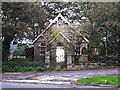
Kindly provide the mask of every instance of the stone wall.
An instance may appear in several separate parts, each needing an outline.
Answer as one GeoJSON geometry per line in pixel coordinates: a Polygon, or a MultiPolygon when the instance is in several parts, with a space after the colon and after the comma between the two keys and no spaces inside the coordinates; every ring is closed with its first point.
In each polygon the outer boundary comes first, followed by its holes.
{"type": "Polygon", "coordinates": [[[69,68],[69,64],[67,67],[68,70],[79,70],[88,69],[92,69],[103,68],[116,67],[117,67],[117,66],[105,64],[106,63],[81,63],[78,65],[76,65],[72,64],[69,68]]]}
{"type": "Polygon", "coordinates": [[[81,62],[88,62],[88,55],[86,54],[87,55],[83,55],[85,54],[81,55],[78,62],[80,63],[81,62]]]}
{"type": "Polygon", "coordinates": [[[50,51],[47,52],[46,50],[45,55],[45,63],[47,68],[51,67],[50,66],[50,51]]]}

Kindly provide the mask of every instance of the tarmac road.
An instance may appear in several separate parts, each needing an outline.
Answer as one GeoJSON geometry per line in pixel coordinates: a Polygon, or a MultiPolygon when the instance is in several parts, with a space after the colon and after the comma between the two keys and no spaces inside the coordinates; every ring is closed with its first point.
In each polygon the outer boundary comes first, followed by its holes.
{"type": "Polygon", "coordinates": [[[99,69],[87,70],[71,71],[55,71],[39,72],[17,72],[13,73],[7,72],[2,74],[2,81],[4,81],[2,85],[4,89],[5,88],[90,88],[88,87],[93,88],[101,88],[97,86],[78,86],[73,83],[73,81],[76,81],[78,79],[87,77],[102,76],[114,75],[118,75],[118,68],[110,68],[108,69],[99,69]],[[34,83],[38,82],[37,83],[37,84],[34,83]],[[29,83],[30,82],[32,83],[29,83]]]}
{"type": "Polygon", "coordinates": [[[16,83],[6,82],[2,82],[2,88],[105,88],[105,87],[91,86],[81,86],[73,85],[75,86],[69,85],[62,85],[48,84],[36,84],[22,83],[16,83]]]}

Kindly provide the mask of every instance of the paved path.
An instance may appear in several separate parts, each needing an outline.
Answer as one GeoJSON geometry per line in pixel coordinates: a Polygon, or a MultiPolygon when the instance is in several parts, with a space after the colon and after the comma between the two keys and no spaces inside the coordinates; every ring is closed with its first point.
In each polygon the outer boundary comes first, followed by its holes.
{"type": "Polygon", "coordinates": [[[50,84],[65,85],[75,85],[75,82],[77,79],[89,77],[100,76],[113,75],[117,75],[118,73],[118,69],[116,68],[113,68],[109,69],[98,69],[88,70],[72,71],[59,71],[43,72],[24,72],[20,73],[22,72],[18,73],[3,73],[2,78],[3,81],[18,82],[34,83],[43,84],[50,84]]]}

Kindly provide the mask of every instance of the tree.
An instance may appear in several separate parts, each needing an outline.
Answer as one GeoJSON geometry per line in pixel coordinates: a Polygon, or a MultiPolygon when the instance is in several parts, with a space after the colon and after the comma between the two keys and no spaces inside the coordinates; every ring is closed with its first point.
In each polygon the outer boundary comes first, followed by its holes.
{"type": "Polygon", "coordinates": [[[63,10],[62,15],[69,20],[69,22],[73,23],[77,22],[82,23],[87,21],[88,20],[82,18],[87,16],[86,15],[85,10],[87,10],[88,6],[87,8],[87,2],[67,2],[69,3],[65,2],[43,2],[42,7],[44,7],[46,11],[47,15],[47,19],[48,18],[47,20],[53,19],[57,16],[60,10],[63,10]]]}
{"type": "Polygon", "coordinates": [[[13,52],[13,56],[25,56],[25,46],[23,45],[19,45],[13,52]]]}
{"type": "Polygon", "coordinates": [[[43,8],[41,8],[41,3],[22,2],[3,2],[2,5],[2,49],[3,47],[2,54],[3,60],[7,60],[9,55],[10,44],[13,39],[18,40],[22,39],[23,38],[27,38],[32,40],[33,39],[39,34],[41,33],[42,29],[46,28],[44,26],[44,24],[46,19],[46,15],[43,8]]]}
{"type": "Polygon", "coordinates": [[[91,49],[96,47],[100,49],[100,54],[103,55],[112,55],[119,56],[120,52],[119,53],[120,45],[119,47],[120,38],[120,34],[118,18],[118,13],[120,13],[119,8],[120,10],[119,6],[120,7],[119,3],[107,2],[108,3],[103,2],[105,3],[89,3],[89,10],[87,16],[92,25],[92,30],[89,32],[90,36],[90,43],[89,45],[91,49]]]}

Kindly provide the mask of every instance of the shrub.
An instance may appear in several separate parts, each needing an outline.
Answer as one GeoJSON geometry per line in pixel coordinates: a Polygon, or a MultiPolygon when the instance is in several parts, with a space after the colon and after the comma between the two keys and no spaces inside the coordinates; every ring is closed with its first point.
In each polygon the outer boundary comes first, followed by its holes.
{"type": "Polygon", "coordinates": [[[23,46],[21,47],[17,47],[13,52],[13,56],[25,56],[25,47],[23,46]]]}
{"type": "Polygon", "coordinates": [[[101,56],[97,55],[99,56],[95,55],[97,56],[92,56],[90,59],[90,61],[103,63],[110,64],[110,63],[115,64],[117,64],[120,58],[112,55],[105,56],[101,56]]]}
{"type": "Polygon", "coordinates": [[[32,71],[43,71],[47,70],[46,66],[45,66],[44,62],[40,61],[30,61],[18,59],[14,59],[14,60],[7,61],[3,61],[2,64],[2,71],[5,72],[19,72],[32,71]]]}

